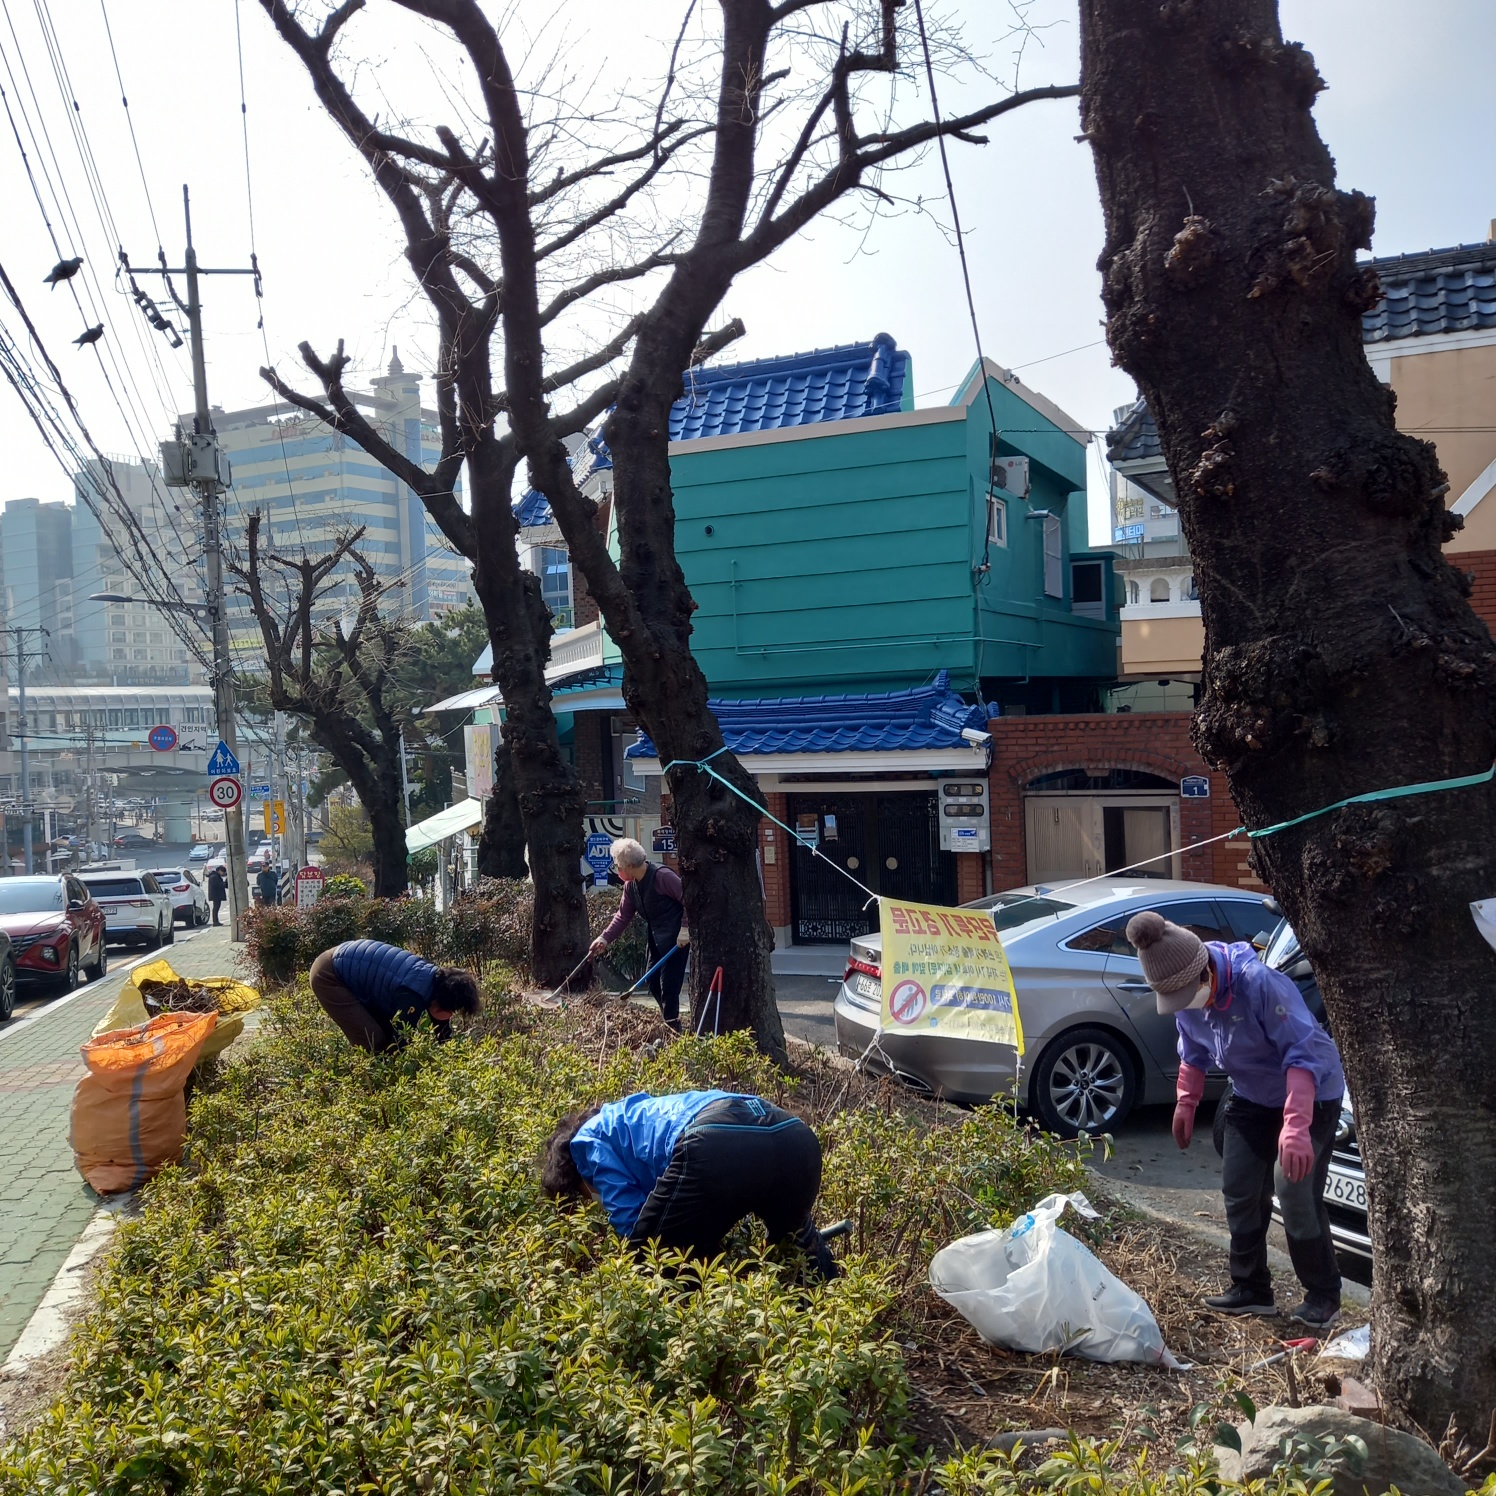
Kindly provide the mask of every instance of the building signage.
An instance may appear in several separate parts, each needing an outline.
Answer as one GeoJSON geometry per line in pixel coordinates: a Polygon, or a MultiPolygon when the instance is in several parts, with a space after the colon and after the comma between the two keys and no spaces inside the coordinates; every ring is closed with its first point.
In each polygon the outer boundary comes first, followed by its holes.
{"type": "Polygon", "coordinates": [[[306,866],[297,871],[294,884],[294,895],[295,905],[298,909],[311,907],[319,900],[325,885],[325,875],[320,867],[306,866]]]}
{"type": "Polygon", "coordinates": [[[658,854],[674,854],[676,850],[676,838],[673,826],[662,825],[655,828],[652,835],[652,850],[658,854]]]}
{"type": "Polygon", "coordinates": [[[605,833],[593,833],[588,836],[586,846],[586,861],[592,870],[594,886],[602,887],[607,885],[609,872],[612,866],[611,846],[613,838],[605,833]]]}
{"type": "Polygon", "coordinates": [[[1210,782],[1208,776],[1186,776],[1180,782],[1180,793],[1182,798],[1210,798],[1210,782]]]}
{"type": "Polygon", "coordinates": [[[496,728],[491,723],[464,726],[465,770],[469,797],[481,800],[489,798],[493,792],[494,757],[496,728]]]}

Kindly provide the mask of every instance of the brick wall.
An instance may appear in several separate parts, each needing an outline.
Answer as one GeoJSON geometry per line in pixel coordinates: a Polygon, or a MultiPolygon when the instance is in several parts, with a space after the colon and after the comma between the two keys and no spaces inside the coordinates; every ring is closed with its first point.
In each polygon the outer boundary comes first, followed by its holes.
{"type": "MultiPolygon", "coordinates": [[[[762,818],[759,829],[759,846],[765,893],[765,908],[770,925],[776,928],[787,928],[791,921],[790,876],[791,841],[789,834],[762,818]]],[[[778,820],[788,823],[787,795],[782,793],[768,793],[764,807],[778,820]]]]}
{"type": "Polygon", "coordinates": [[[1470,601],[1473,608],[1496,636],[1496,551],[1473,551],[1468,553],[1450,553],[1447,558],[1458,569],[1471,575],[1474,583],[1470,601]]]}
{"type": "Polygon", "coordinates": [[[603,799],[602,735],[608,721],[608,714],[597,712],[578,712],[574,719],[574,761],[577,777],[586,799],[596,801],[603,799]]]}
{"type": "Polygon", "coordinates": [[[956,859],[957,883],[956,903],[965,903],[981,897],[985,893],[983,859],[980,853],[953,853],[956,859]]]}
{"type": "Polygon", "coordinates": [[[1022,788],[1036,777],[1066,769],[1102,772],[1112,769],[1142,770],[1175,783],[1187,776],[1206,775],[1211,783],[1210,798],[1181,800],[1182,875],[1188,879],[1262,888],[1247,866],[1247,838],[1231,839],[1191,852],[1191,846],[1235,829],[1241,823],[1222,774],[1208,769],[1190,744],[1190,713],[1124,713],[994,719],[989,724],[994,746],[991,774],[993,888],[1002,889],[1028,883],[1022,788]]]}

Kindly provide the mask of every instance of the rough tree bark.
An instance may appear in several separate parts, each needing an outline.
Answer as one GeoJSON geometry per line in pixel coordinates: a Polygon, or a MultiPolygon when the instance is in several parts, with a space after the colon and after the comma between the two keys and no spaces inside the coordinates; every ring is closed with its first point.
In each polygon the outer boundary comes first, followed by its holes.
{"type": "MultiPolygon", "coordinates": [[[[1102,269],[1109,340],[1118,363],[1135,377],[1157,423],[1194,561],[1205,627],[1204,694],[1194,733],[1204,757],[1223,768],[1249,827],[1264,828],[1371,790],[1482,772],[1496,753],[1496,649],[1466,600],[1470,584],[1440,553],[1456,527],[1433,447],[1395,431],[1393,394],[1379,385],[1363,354],[1359,316],[1379,295],[1373,274],[1357,268],[1355,251],[1369,246],[1374,211],[1367,197],[1335,189],[1333,163],[1310,114],[1322,83],[1307,52],[1283,41],[1273,0],[1082,0],[1083,124],[1094,154],[1107,225],[1102,269]]],[[[1486,786],[1345,808],[1254,842],[1254,864],[1288,913],[1316,967],[1353,1092],[1371,1199],[1374,1375],[1389,1407],[1401,1420],[1479,1450],[1496,1406],[1496,996],[1496,957],[1475,932],[1468,903],[1496,891],[1496,795],[1486,786]]]]}
{"type": "Polygon", "coordinates": [[[529,874],[525,858],[524,826],[515,789],[512,762],[507,746],[501,740],[494,747],[493,788],[485,808],[485,816],[478,846],[478,867],[481,875],[497,878],[524,878],[529,874]]]}
{"type": "Polygon", "coordinates": [[[262,511],[254,510],[248,521],[244,561],[231,560],[228,565],[247,595],[265,646],[267,696],[272,707],[302,719],[310,736],[346,775],[370,819],[373,849],[373,896],[391,898],[405,894],[408,884],[401,765],[403,723],[388,700],[395,663],[404,642],[403,626],[381,610],[383,589],[372,566],[357,550],[362,528],[340,538],[325,555],[294,559],[261,549],[262,511]],[[351,627],[345,630],[343,616],[323,621],[331,606],[324,592],[343,581],[342,564],[350,563],[359,593],[351,627]],[[279,575],[285,590],[269,579],[279,575]]]}

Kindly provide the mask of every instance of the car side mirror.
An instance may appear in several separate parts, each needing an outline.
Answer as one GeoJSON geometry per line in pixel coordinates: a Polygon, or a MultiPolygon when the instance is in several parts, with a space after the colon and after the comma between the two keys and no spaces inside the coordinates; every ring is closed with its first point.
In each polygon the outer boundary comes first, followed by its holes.
{"type": "Polygon", "coordinates": [[[86,900],[79,900],[75,898],[69,900],[67,907],[70,910],[82,909],[86,907],[86,900]]]}

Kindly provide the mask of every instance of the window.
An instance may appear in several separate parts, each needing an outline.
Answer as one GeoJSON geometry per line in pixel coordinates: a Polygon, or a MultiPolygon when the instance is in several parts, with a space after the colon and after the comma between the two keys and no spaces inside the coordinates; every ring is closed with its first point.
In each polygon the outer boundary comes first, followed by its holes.
{"type": "Polygon", "coordinates": [[[107,726],[114,728],[119,728],[122,724],[122,713],[118,710],[111,709],[107,713],[107,726]]]}
{"type": "Polygon", "coordinates": [[[1193,575],[1191,574],[1185,578],[1180,590],[1181,599],[1190,601],[1198,601],[1198,593],[1193,575]]]}
{"type": "Polygon", "coordinates": [[[1234,939],[1266,946],[1269,937],[1280,922],[1279,917],[1271,913],[1260,898],[1246,899],[1221,899],[1221,907],[1232,930],[1234,939]]]}
{"type": "Polygon", "coordinates": [[[1168,581],[1163,578],[1155,578],[1150,585],[1150,603],[1168,603],[1170,599],[1170,590],[1168,581]]]}
{"type": "Polygon", "coordinates": [[[1044,571],[1044,595],[1054,598],[1064,598],[1062,523],[1059,517],[1049,514],[1043,521],[1044,571]]]}
{"type": "Polygon", "coordinates": [[[128,727],[137,727],[141,725],[139,710],[131,710],[126,710],[124,716],[124,725],[128,727]]]}
{"type": "Polygon", "coordinates": [[[122,631],[117,631],[112,633],[111,638],[112,643],[121,644],[126,643],[126,634],[122,631]]]}
{"type": "Polygon", "coordinates": [[[1078,560],[1071,563],[1071,609],[1076,615],[1101,620],[1106,617],[1106,601],[1104,597],[1103,564],[1099,561],[1090,560],[1082,561],[1078,560]]]}
{"type": "Polygon", "coordinates": [[[993,494],[988,496],[988,526],[987,537],[990,544],[1006,547],[1008,543],[1007,520],[1007,502],[993,494]]]}
{"type": "Polygon", "coordinates": [[[1141,595],[1140,587],[1137,581],[1130,579],[1127,583],[1127,592],[1129,604],[1135,605],[1139,603],[1141,595]]]}
{"type": "Polygon", "coordinates": [[[535,550],[535,567],[541,583],[542,597],[551,613],[553,621],[558,628],[572,627],[572,593],[568,552],[562,549],[542,547],[535,550]]]}
{"type": "MultiPolygon", "coordinates": [[[[1192,931],[1203,941],[1230,941],[1237,938],[1225,924],[1213,903],[1202,899],[1183,903],[1153,905],[1165,918],[1192,931]]],[[[1136,951],[1125,936],[1125,928],[1132,916],[1140,911],[1135,907],[1118,913],[1110,919],[1074,937],[1066,943],[1069,949],[1103,953],[1136,959],[1136,951]]]]}

